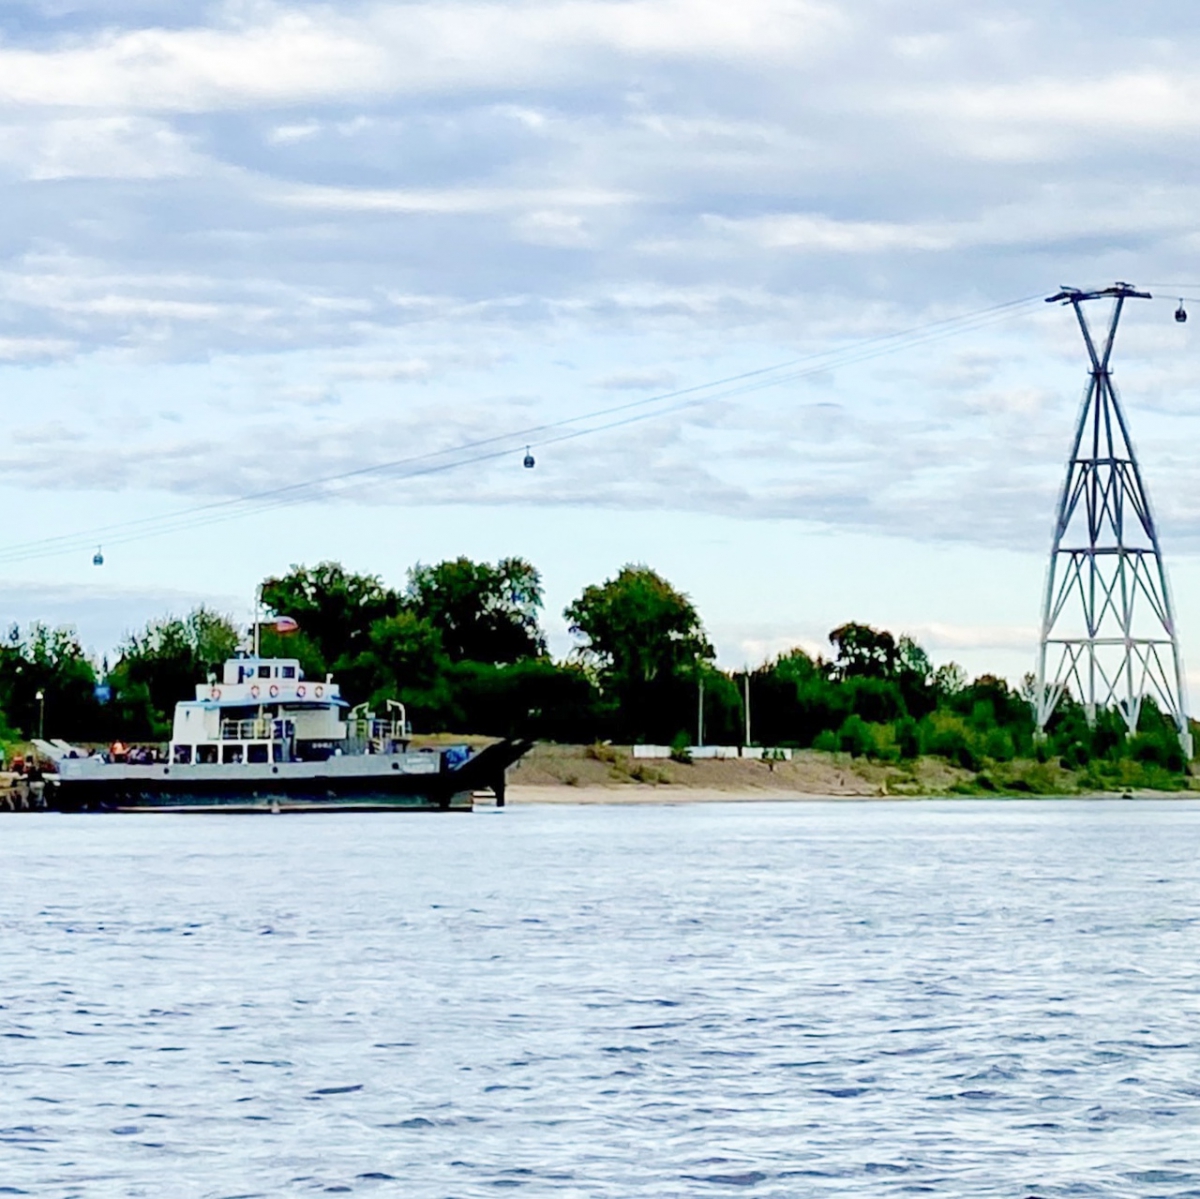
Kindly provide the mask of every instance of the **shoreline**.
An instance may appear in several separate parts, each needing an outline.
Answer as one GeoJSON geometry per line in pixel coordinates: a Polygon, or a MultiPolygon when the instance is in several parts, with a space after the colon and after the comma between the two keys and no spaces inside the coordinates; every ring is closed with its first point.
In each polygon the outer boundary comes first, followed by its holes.
{"type": "Polygon", "coordinates": [[[507,774],[507,791],[515,803],[574,804],[653,804],[963,798],[1135,798],[1200,796],[1200,779],[1130,763],[1117,770],[1072,769],[1058,761],[981,762],[973,770],[936,756],[889,762],[809,749],[794,750],[790,760],[773,762],[748,758],[700,759],[691,762],[633,757],[631,747],[606,744],[572,745],[542,742],[535,745],[507,774]]]}
{"type": "MultiPolygon", "coordinates": [[[[509,784],[505,791],[508,806],[673,806],[721,803],[739,804],[756,803],[790,804],[795,803],[914,803],[951,800],[957,802],[988,801],[1032,801],[1036,802],[1077,801],[1135,802],[1141,800],[1200,801],[1200,793],[1185,791],[1138,790],[1127,792],[1114,791],[1070,794],[963,793],[910,795],[851,793],[827,794],[786,790],[728,791],[702,787],[642,785],[591,786],[530,784],[509,784]]],[[[477,802],[476,807],[488,808],[490,804],[477,802]]]]}

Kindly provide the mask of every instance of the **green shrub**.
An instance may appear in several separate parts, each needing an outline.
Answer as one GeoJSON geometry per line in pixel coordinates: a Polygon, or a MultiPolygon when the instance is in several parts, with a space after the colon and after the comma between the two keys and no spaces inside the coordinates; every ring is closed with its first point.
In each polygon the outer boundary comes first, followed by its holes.
{"type": "Polygon", "coordinates": [[[1084,767],[1090,762],[1092,757],[1090,747],[1083,740],[1075,740],[1068,744],[1062,754],[1061,765],[1066,769],[1080,769],[1084,767]]]}
{"type": "Polygon", "coordinates": [[[839,739],[838,734],[831,730],[824,730],[817,735],[812,744],[813,749],[823,752],[837,752],[839,748],[839,739]]]}
{"type": "Polygon", "coordinates": [[[919,727],[916,721],[911,717],[905,717],[895,723],[894,730],[894,739],[896,749],[901,759],[915,759],[921,754],[919,727]]]}
{"type": "Polygon", "coordinates": [[[837,735],[839,749],[856,757],[872,755],[877,746],[870,726],[858,714],[851,714],[843,723],[837,735]]]}
{"type": "Polygon", "coordinates": [[[1015,750],[1012,736],[1007,730],[1000,728],[994,728],[985,735],[983,752],[985,756],[999,762],[1007,762],[1012,760],[1015,755],[1015,750]]]}
{"type": "Polygon", "coordinates": [[[690,739],[687,732],[680,730],[672,740],[670,751],[670,759],[684,764],[692,764],[692,758],[690,751],[690,739]]]}
{"type": "Polygon", "coordinates": [[[943,711],[936,711],[922,721],[922,740],[925,752],[943,757],[968,770],[978,770],[980,761],[972,743],[970,732],[962,717],[943,711]]]}
{"type": "Polygon", "coordinates": [[[1178,738],[1173,731],[1168,732],[1158,730],[1148,733],[1139,733],[1129,739],[1127,745],[1129,756],[1139,762],[1155,764],[1171,771],[1181,772],[1185,767],[1184,756],[1178,738]]]}

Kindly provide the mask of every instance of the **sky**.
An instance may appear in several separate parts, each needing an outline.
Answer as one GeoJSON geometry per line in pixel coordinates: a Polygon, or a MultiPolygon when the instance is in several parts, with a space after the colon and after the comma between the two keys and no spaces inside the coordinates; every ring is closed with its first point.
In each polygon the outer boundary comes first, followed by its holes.
{"type": "Polygon", "coordinates": [[[1072,313],[1041,301],[1062,285],[1144,284],[1156,299],[1130,303],[1115,353],[1116,374],[1160,525],[1194,697],[1200,697],[1200,512],[1194,455],[1200,376],[1200,9],[1176,0],[964,4],[940,0],[577,0],[183,4],[168,0],[6,0],[0,15],[0,620],[71,623],[98,654],[150,618],[205,602],[245,619],[262,576],[331,558],[400,586],[413,562],[525,555],[543,572],[551,648],[570,649],[562,607],[628,562],[648,562],[694,599],[726,667],[741,668],[797,644],[819,651],[831,627],[852,618],[914,635],[939,660],[1018,678],[1032,667],[1054,506],[1086,372],[1072,313]],[[1196,297],[1193,322],[1171,319],[1179,297],[1196,297]],[[229,502],[285,487],[271,501],[229,502]]]}

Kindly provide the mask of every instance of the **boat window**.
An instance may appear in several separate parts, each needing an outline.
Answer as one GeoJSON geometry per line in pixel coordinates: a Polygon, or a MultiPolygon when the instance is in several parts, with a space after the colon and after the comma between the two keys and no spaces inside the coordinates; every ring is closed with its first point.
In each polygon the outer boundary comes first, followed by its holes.
{"type": "Polygon", "coordinates": [[[275,762],[280,762],[284,760],[284,746],[279,741],[272,744],[272,757],[275,762]]]}
{"type": "Polygon", "coordinates": [[[268,746],[265,742],[247,745],[247,761],[250,763],[264,763],[268,761],[268,746]]]}
{"type": "Polygon", "coordinates": [[[291,679],[295,678],[295,667],[286,665],[281,668],[281,677],[287,679],[291,679]]]}
{"type": "Polygon", "coordinates": [[[174,748],[173,761],[177,764],[190,764],[192,760],[192,746],[188,745],[176,745],[174,748]]]}
{"type": "Polygon", "coordinates": [[[238,677],[237,682],[240,684],[246,676],[246,668],[240,664],[238,667],[238,677]]]}
{"type": "Polygon", "coordinates": [[[264,665],[260,665],[258,668],[258,678],[267,678],[271,677],[271,670],[270,666],[264,665]]]}
{"type": "Polygon", "coordinates": [[[239,764],[244,761],[243,746],[239,744],[227,744],[222,747],[222,764],[239,764]]]}
{"type": "Polygon", "coordinates": [[[196,762],[199,764],[215,764],[217,761],[217,754],[218,746],[203,744],[196,747],[196,762]]]}

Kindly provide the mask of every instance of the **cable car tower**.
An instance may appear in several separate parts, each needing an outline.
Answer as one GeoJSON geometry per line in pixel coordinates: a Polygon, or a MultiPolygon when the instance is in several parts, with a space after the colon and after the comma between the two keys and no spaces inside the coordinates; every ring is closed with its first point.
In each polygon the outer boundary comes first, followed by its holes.
{"type": "Polygon", "coordinates": [[[1125,300],[1152,298],[1125,283],[1096,291],[1065,288],[1046,302],[1073,306],[1091,363],[1090,379],[1079,416],[1059,502],[1045,591],[1035,698],[1037,727],[1042,732],[1068,686],[1093,723],[1098,709],[1116,706],[1131,734],[1136,731],[1143,699],[1150,695],[1176,726],[1186,756],[1192,757],[1181,659],[1168,582],[1152,511],[1110,369],[1114,341],[1125,300]],[[1096,343],[1084,312],[1084,303],[1107,298],[1114,301],[1104,342],[1096,343]]]}

